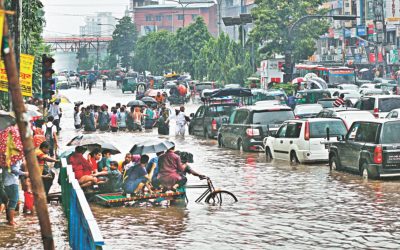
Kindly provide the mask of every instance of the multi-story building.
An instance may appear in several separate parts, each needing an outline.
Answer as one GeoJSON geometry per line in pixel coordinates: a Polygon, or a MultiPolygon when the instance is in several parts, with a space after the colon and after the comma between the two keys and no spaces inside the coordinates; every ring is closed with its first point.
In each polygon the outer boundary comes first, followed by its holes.
{"type": "Polygon", "coordinates": [[[182,6],[174,4],[146,5],[135,7],[133,9],[133,20],[140,35],[142,36],[154,31],[163,30],[174,32],[179,28],[186,26],[193,22],[198,16],[202,16],[208,28],[209,32],[213,35],[217,35],[218,32],[217,27],[217,8],[215,3],[202,3],[200,4],[191,4],[182,6]]]}
{"type": "MultiPolygon", "coordinates": [[[[239,36],[238,27],[236,26],[225,26],[222,21],[223,17],[236,17],[241,15],[239,14],[247,14],[251,13],[251,9],[255,6],[255,0],[217,0],[217,3],[221,5],[218,8],[221,12],[217,18],[221,18],[221,20],[218,20],[218,23],[221,23],[221,31],[227,33],[232,39],[236,40],[240,40],[239,36]]],[[[246,24],[245,29],[247,34],[251,29],[253,24],[246,24]]]]}
{"type": "Polygon", "coordinates": [[[115,28],[116,22],[116,21],[115,17],[113,17],[111,12],[99,12],[95,14],[97,15],[89,16],[85,17],[85,24],[84,26],[80,26],[80,35],[83,36],[111,36],[115,28]]]}

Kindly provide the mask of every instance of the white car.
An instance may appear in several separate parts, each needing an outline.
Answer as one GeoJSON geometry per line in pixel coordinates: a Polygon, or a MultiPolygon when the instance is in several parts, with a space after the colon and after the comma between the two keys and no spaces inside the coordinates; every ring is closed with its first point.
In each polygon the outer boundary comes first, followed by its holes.
{"type": "Polygon", "coordinates": [[[312,119],[294,120],[290,120],[283,123],[275,135],[267,137],[264,141],[265,152],[267,159],[280,159],[289,161],[292,163],[298,163],[328,161],[328,149],[323,142],[327,141],[327,128],[329,128],[329,141],[337,141],[337,137],[346,135],[347,129],[343,121],[339,119],[321,118],[310,118],[312,119]]]}
{"type": "Polygon", "coordinates": [[[376,84],[370,83],[365,83],[367,84],[362,84],[359,89],[359,93],[362,94],[362,91],[365,89],[375,89],[376,84]]]}
{"type": "Polygon", "coordinates": [[[384,118],[389,119],[399,119],[400,109],[400,108],[398,109],[394,109],[388,113],[386,117],[384,118]]]}
{"type": "Polygon", "coordinates": [[[340,96],[340,94],[344,94],[344,98],[345,100],[349,100],[351,101],[353,105],[360,99],[361,95],[355,90],[341,90],[334,96],[340,96]]]}
{"type": "Polygon", "coordinates": [[[373,116],[373,114],[368,111],[359,110],[355,108],[345,108],[342,107],[338,108],[329,108],[325,109],[318,114],[316,118],[340,118],[345,124],[348,130],[350,128],[355,121],[366,121],[373,120],[377,119],[373,116]]]}
{"type": "Polygon", "coordinates": [[[337,86],[339,87],[338,88],[341,90],[349,90],[358,91],[359,87],[357,85],[353,84],[341,84],[337,86]]]}
{"type": "Polygon", "coordinates": [[[320,104],[299,104],[295,106],[294,112],[295,116],[297,119],[308,118],[316,117],[316,116],[319,112],[323,110],[323,106],[320,104]]]}
{"type": "Polygon", "coordinates": [[[367,96],[360,98],[360,99],[354,106],[354,107],[359,109],[368,111],[373,114],[376,118],[385,118],[388,114],[390,112],[395,109],[399,109],[400,107],[400,96],[396,95],[378,95],[374,96],[367,96]]]}

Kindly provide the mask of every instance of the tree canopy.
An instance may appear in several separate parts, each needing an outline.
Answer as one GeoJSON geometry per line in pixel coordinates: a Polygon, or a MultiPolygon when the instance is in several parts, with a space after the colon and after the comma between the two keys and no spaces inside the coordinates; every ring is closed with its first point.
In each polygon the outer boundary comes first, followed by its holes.
{"type": "MultiPolygon", "coordinates": [[[[256,6],[252,11],[254,28],[251,32],[251,38],[260,45],[260,52],[265,59],[275,54],[279,54],[283,55],[289,43],[289,27],[302,17],[306,15],[323,14],[324,10],[317,9],[324,2],[321,0],[298,0],[290,1],[268,0],[256,0],[256,6]]],[[[321,35],[327,31],[328,25],[325,20],[311,20],[299,26],[293,31],[292,36],[293,54],[296,60],[305,59],[314,53],[315,49],[315,41],[321,35]]]]}
{"type": "Polygon", "coordinates": [[[109,50],[110,54],[118,56],[120,60],[118,60],[122,67],[129,69],[132,65],[133,52],[135,48],[135,45],[137,37],[137,33],[136,28],[134,24],[129,16],[124,16],[126,17],[121,18],[114,31],[112,35],[113,40],[111,42],[109,46],[109,50]]]}

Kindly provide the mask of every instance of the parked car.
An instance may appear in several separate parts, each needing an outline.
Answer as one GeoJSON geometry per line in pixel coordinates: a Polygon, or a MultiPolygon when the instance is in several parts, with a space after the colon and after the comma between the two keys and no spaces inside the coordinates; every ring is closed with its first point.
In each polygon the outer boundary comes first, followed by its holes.
{"type": "Polygon", "coordinates": [[[256,89],[252,88],[251,91],[253,95],[251,98],[251,103],[248,104],[253,104],[260,101],[269,101],[276,100],[280,101],[281,104],[286,104],[287,102],[287,96],[285,92],[281,90],[270,90],[260,89],[256,89]]]}
{"type": "Polygon", "coordinates": [[[360,121],[354,122],[348,133],[337,142],[332,143],[330,147],[329,162],[331,170],[346,170],[360,174],[364,178],[376,178],[400,176],[400,132],[400,120],[377,120],[373,121],[360,121]]]}
{"type": "Polygon", "coordinates": [[[217,138],[218,130],[224,122],[227,123],[230,115],[237,108],[238,104],[231,102],[232,103],[221,102],[223,103],[204,104],[199,107],[195,113],[190,114],[191,120],[189,126],[189,134],[203,136],[207,138],[217,138]]]}
{"type": "Polygon", "coordinates": [[[361,96],[356,90],[340,90],[333,95],[337,97],[340,96],[342,94],[344,94],[344,99],[346,100],[350,100],[353,105],[358,101],[361,96]]]}
{"type": "Polygon", "coordinates": [[[73,87],[78,87],[80,86],[80,82],[79,75],[75,74],[70,74],[69,78],[70,86],[73,87]]]}
{"type": "Polygon", "coordinates": [[[361,85],[359,89],[359,93],[361,94],[364,89],[375,89],[375,85],[377,84],[374,83],[365,83],[361,85]]]}
{"type": "Polygon", "coordinates": [[[319,104],[323,106],[323,108],[332,108],[334,107],[333,104],[336,100],[336,98],[323,98],[325,99],[320,99],[316,102],[319,104]]]}
{"type": "Polygon", "coordinates": [[[348,129],[352,126],[353,122],[363,120],[372,120],[376,119],[369,111],[365,111],[354,108],[349,108],[341,107],[339,108],[328,108],[321,111],[316,117],[319,118],[340,118],[345,124],[348,129]]]}
{"type": "Polygon", "coordinates": [[[328,161],[329,155],[327,147],[322,142],[328,141],[328,133],[327,129],[329,128],[329,140],[333,141],[337,140],[337,136],[346,135],[347,129],[344,123],[340,119],[322,118],[310,118],[312,119],[295,120],[285,121],[275,135],[267,137],[264,141],[265,149],[265,153],[268,160],[275,158],[289,161],[292,163],[298,163],[328,161]]]}
{"type": "Polygon", "coordinates": [[[387,114],[394,109],[400,108],[400,96],[392,95],[379,95],[375,96],[371,96],[363,97],[353,106],[357,109],[370,111],[377,118],[382,118],[386,117],[387,114]]]}
{"type": "Polygon", "coordinates": [[[374,88],[376,89],[364,89],[360,90],[361,97],[362,96],[367,96],[386,95],[390,95],[390,93],[391,92],[380,89],[374,88]]]}
{"type": "Polygon", "coordinates": [[[222,124],[218,132],[218,145],[245,151],[254,150],[254,151],[263,149],[263,139],[268,136],[275,133],[282,123],[287,120],[294,119],[294,114],[290,107],[283,105],[273,105],[268,107],[258,106],[248,106],[239,108],[234,111],[229,118],[229,122],[226,124],[222,124]]]}
{"type": "Polygon", "coordinates": [[[299,104],[298,106],[297,104],[294,110],[295,118],[300,119],[305,118],[309,118],[316,117],[316,116],[323,108],[324,107],[320,104],[299,104]]]}
{"type": "Polygon", "coordinates": [[[388,119],[397,119],[399,118],[400,110],[400,109],[393,109],[393,110],[389,112],[385,118],[388,119]]]}

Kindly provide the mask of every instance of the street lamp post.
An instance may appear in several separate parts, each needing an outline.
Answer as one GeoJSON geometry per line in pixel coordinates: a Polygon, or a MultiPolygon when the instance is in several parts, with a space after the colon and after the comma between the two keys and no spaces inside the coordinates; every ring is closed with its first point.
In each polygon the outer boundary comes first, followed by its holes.
{"type": "Polygon", "coordinates": [[[289,82],[292,80],[293,72],[292,56],[293,44],[293,31],[299,26],[306,21],[313,19],[328,18],[332,18],[335,20],[354,20],[359,17],[358,16],[352,15],[305,15],[299,19],[290,26],[288,30],[288,43],[286,47],[285,54],[285,67],[287,72],[285,72],[284,78],[285,78],[284,82],[289,82]]]}

